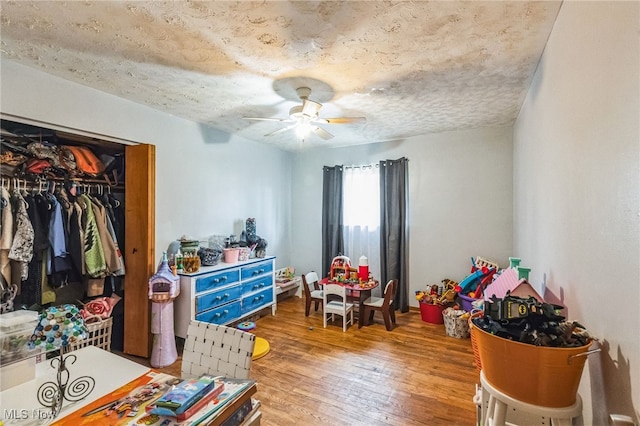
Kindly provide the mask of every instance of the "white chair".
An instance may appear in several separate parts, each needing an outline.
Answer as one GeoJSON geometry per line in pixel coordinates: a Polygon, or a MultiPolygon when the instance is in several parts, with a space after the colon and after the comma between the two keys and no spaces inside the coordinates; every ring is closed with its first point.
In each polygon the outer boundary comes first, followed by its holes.
{"type": "Polygon", "coordinates": [[[198,377],[203,374],[217,375],[240,379],[249,379],[250,370],[255,342],[255,335],[235,328],[192,320],[189,325],[182,356],[181,378],[198,377]]]}
{"type": "Polygon", "coordinates": [[[346,287],[335,284],[325,284],[323,292],[323,322],[324,328],[326,328],[328,315],[330,315],[333,322],[335,315],[339,315],[342,317],[343,327],[343,332],[345,332],[348,324],[353,325],[353,315],[354,305],[347,302],[346,287]]]}
{"type": "Polygon", "coordinates": [[[305,297],[305,316],[309,316],[311,306],[312,302],[315,303],[315,311],[317,311],[319,307],[319,304],[323,302],[323,292],[320,288],[318,276],[316,272],[312,271],[304,275],[302,275],[302,279],[305,297]]]}

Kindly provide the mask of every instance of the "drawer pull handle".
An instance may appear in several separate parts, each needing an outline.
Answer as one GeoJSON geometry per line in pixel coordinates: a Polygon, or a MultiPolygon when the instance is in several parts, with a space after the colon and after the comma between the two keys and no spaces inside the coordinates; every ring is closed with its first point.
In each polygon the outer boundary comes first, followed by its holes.
{"type": "Polygon", "coordinates": [[[260,270],[253,271],[252,275],[254,276],[264,273],[265,271],[264,269],[260,269],[260,270]]]}
{"type": "Polygon", "coordinates": [[[215,318],[219,318],[221,315],[219,312],[214,315],[215,318]]]}
{"type": "Polygon", "coordinates": [[[222,297],[220,296],[216,296],[215,300],[218,301],[222,300],[222,297]]]}
{"type": "Polygon", "coordinates": [[[212,281],[215,283],[219,283],[227,280],[227,276],[223,276],[219,278],[216,278],[212,281]]]}

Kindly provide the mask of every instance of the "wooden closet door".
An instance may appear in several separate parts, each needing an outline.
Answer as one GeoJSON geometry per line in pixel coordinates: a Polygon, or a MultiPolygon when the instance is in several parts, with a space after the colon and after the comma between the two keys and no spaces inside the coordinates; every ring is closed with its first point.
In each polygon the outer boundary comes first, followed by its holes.
{"type": "Polygon", "coordinates": [[[142,145],[126,145],[125,150],[125,252],[124,256],[126,269],[124,281],[124,336],[123,349],[124,353],[149,358],[151,350],[152,340],[150,325],[151,311],[151,303],[148,297],[148,280],[156,272],[155,245],[155,145],[140,144],[142,145]]]}

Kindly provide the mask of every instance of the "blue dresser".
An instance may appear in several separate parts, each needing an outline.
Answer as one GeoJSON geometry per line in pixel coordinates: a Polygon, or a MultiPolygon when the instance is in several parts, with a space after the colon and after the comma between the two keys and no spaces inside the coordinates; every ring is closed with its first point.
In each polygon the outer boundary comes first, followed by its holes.
{"type": "Polygon", "coordinates": [[[190,274],[180,274],[180,295],[174,300],[174,313],[175,335],[182,338],[186,337],[189,322],[193,319],[205,322],[225,325],[251,315],[267,307],[271,307],[274,315],[276,308],[276,289],[274,277],[274,267],[275,257],[264,257],[251,259],[230,264],[221,262],[217,265],[208,267],[202,267],[198,272],[190,274]]]}

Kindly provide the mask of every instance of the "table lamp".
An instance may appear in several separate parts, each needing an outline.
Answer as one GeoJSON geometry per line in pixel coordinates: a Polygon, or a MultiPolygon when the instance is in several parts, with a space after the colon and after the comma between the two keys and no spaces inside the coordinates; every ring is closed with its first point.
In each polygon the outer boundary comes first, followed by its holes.
{"type": "Polygon", "coordinates": [[[59,355],[51,359],[51,366],[57,369],[57,380],[43,383],[38,390],[38,400],[42,405],[51,409],[53,419],[60,413],[64,400],[71,402],[76,402],[84,398],[91,393],[95,386],[95,380],[88,376],[81,376],[70,382],[70,374],[67,368],[67,363],[73,364],[76,360],[76,355],[68,353],[72,345],[86,338],[88,333],[84,320],[78,307],[72,304],[67,304],[48,308],[39,315],[38,322],[29,343],[29,348],[33,351],[33,355],[59,350],[59,355]]]}

